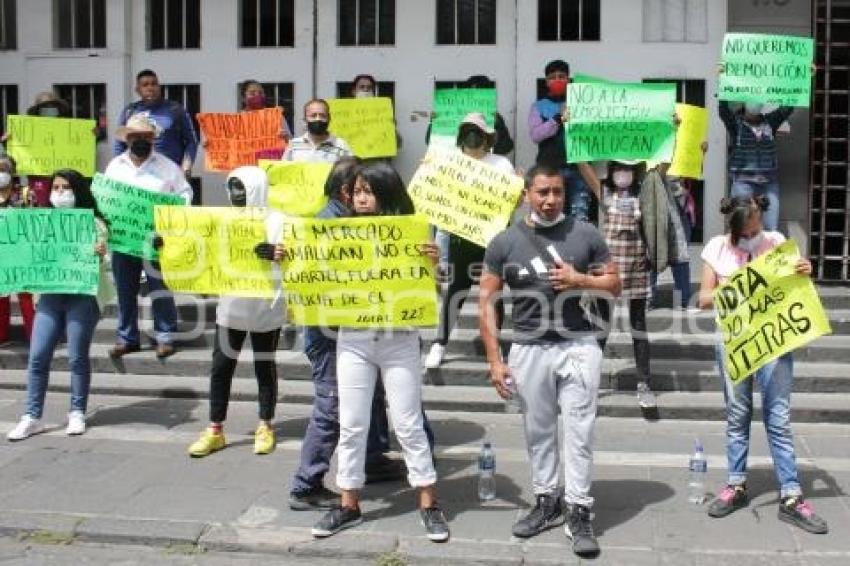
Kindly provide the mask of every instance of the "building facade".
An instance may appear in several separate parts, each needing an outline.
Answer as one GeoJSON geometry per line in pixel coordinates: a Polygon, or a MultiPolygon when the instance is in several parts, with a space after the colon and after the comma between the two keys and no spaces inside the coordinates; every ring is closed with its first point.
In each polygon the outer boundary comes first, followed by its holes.
{"type": "MultiPolygon", "coordinates": [[[[499,108],[516,140],[515,163],[525,169],[533,163],[536,149],[528,137],[527,112],[537,93],[545,62],[556,57],[567,60],[574,71],[621,81],[663,80],[678,82],[681,101],[707,106],[712,117],[704,185],[697,191],[699,224],[694,245],[724,229],[716,204],[726,192],[726,135],[717,116],[716,71],[723,35],[728,31],[760,31],[812,35],[813,3],[842,3],[835,0],[434,0],[0,0],[0,113],[24,112],[38,92],[52,87],[71,102],[78,116],[99,118],[112,134],[120,109],[135,98],[133,84],[136,71],[150,67],[158,73],[167,97],[182,101],[192,111],[237,111],[239,83],[248,78],[259,79],[286,110],[296,133],[302,132],[301,106],[312,97],[337,97],[357,73],[373,74],[381,84],[381,91],[392,96],[403,146],[395,164],[408,179],[426,150],[425,137],[434,86],[459,82],[474,74],[486,74],[497,84],[499,108]]],[[[811,219],[810,113],[801,109],[790,120],[790,131],[781,143],[783,219],[788,229],[808,241],[811,219]]],[[[196,165],[204,204],[223,203],[222,176],[205,173],[196,165]]],[[[109,159],[109,143],[99,144],[99,160],[109,159]]]]}

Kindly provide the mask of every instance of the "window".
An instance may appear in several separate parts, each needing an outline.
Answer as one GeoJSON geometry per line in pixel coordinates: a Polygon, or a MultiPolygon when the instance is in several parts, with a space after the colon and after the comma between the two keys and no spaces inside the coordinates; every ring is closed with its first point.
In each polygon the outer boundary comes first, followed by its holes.
{"type": "Polygon", "coordinates": [[[538,0],[538,41],[600,41],[600,0],[538,0]]]}
{"type": "Polygon", "coordinates": [[[17,48],[16,11],[16,0],[0,0],[0,51],[5,50],[13,50],[17,48]]]}
{"type": "Polygon", "coordinates": [[[54,0],[54,23],[55,27],[54,38],[56,48],[63,49],[106,48],[106,0],[54,0]]]}
{"type": "Polygon", "coordinates": [[[147,0],[147,46],[148,50],[173,49],[195,49],[200,47],[200,0],[147,0]]]}
{"type": "Polygon", "coordinates": [[[92,119],[96,121],[96,138],[98,142],[106,139],[108,135],[108,125],[106,101],[106,85],[102,83],[95,84],[57,84],[53,86],[58,97],[68,103],[71,111],[71,117],[85,119],[92,119]]]}
{"type": "Polygon", "coordinates": [[[704,43],[708,40],[707,7],[707,0],[643,0],[643,41],[648,42],[683,42],[704,43]]]}
{"type": "MultiPolygon", "coordinates": [[[[705,107],[706,99],[706,81],[701,79],[652,78],[644,79],[644,83],[675,83],[677,88],[677,102],[696,106],[705,107]]],[[[696,221],[693,227],[690,241],[694,243],[700,243],[704,241],[704,181],[690,180],[690,192],[694,200],[696,221]]]]}
{"type": "Polygon", "coordinates": [[[294,0],[240,0],[240,46],[249,48],[260,47],[294,47],[294,37],[295,17],[294,0]]]}
{"type": "MultiPolygon", "coordinates": [[[[294,133],[294,120],[295,116],[294,101],[294,83],[287,82],[285,83],[261,82],[266,96],[268,106],[279,106],[283,108],[284,112],[284,117],[289,127],[290,131],[294,133]]],[[[237,109],[241,109],[241,84],[236,84],[236,93],[237,109]]]]}
{"type": "Polygon", "coordinates": [[[395,0],[338,0],[338,45],[343,46],[395,45],[395,0]]]}
{"type": "MultiPolygon", "coordinates": [[[[192,120],[196,135],[200,138],[200,129],[197,121],[196,114],[201,111],[201,89],[199,84],[162,84],[162,98],[177,102],[184,106],[192,120]]],[[[192,205],[200,205],[202,202],[202,179],[198,176],[194,176],[188,180],[193,189],[192,205]]],[[[200,166],[195,166],[195,172],[199,171],[200,166]]]]}
{"type": "Polygon", "coordinates": [[[457,45],[496,44],[496,0],[437,0],[436,5],[437,10],[436,19],[437,36],[436,41],[438,45],[457,45]]]}
{"type": "Polygon", "coordinates": [[[7,119],[7,116],[11,114],[19,114],[18,103],[18,85],[0,85],[0,131],[5,131],[7,119]]]}
{"type": "MultiPolygon", "coordinates": [[[[379,81],[377,84],[377,95],[380,97],[388,97],[394,99],[395,82],[389,81],[379,81]]],[[[344,82],[336,82],[336,92],[338,98],[347,98],[351,97],[351,81],[344,82]]]]}

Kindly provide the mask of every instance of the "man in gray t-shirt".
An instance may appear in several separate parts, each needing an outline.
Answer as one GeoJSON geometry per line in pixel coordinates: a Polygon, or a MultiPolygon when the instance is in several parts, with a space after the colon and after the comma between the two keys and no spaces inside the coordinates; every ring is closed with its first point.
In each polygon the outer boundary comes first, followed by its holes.
{"type": "Polygon", "coordinates": [[[514,536],[528,538],[566,520],[566,532],[573,542],[573,551],[580,556],[594,556],[600,552],[590,523],[592,448],[591,443],[596,414],[596,399],[600,380],[602,353],[580,303],[582,295],[595,293],[609,297],[620,294],[620,279],[601,235],[593,225],[563,215],[564,183],[559,171],[537,165],[528,172],[525,200],[531,210],[528,216],[494,238],[486,249],[480,296],[480,327],[490,369],[491,380],[500,396],[506,399],[516,394],[523,409],[525,434],[532,467],[533,490],[537,500],[533,510],[513,526],[514,536]],[[494,303],[506,282],[512,298],[515,339],[507,363],[501,359],[494,303]],[[562,493],[558,479],[558,408],[564,419],[565,484],[562,493]]]}

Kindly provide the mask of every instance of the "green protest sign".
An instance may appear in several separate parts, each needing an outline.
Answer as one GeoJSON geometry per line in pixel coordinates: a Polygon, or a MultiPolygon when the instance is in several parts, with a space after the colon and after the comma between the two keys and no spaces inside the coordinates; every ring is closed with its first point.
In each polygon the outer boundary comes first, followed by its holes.
{"type": "Polygon", "coordinates": [[[73,169],[88,177],[95,173],[95,120],[9,115],[7,119],[7,151],[16,160],[18,173],[24,175],[51,175],[58,169],[73,169]]]}
{"type": "Polygon", "coordinates": [[[95,254],[96,232],[93,212],[89,209],[5,209],[0,212],[0,295],[19,292],[97,295],[99,282],[99,257],[95,254]]]}
{"type": "Polygon", "coordinates": [[[572,163],[614,159],[668,161],[672,158],[675,141],[675,128],[673,121],[676,98],[676,87],[672,84],[639,84],[588,82],[571,84],[568,89],[567,102],[570,114],[565,136],[568,161],[572,163]]]}
{"type": "Polygon", "coordinates": [[[97,173],[92,182],[92,191],[101,212],[110,222],[110,233],[109,244],[111,249],[125,254],[148,259],[156,259],[157,255],[151,244],[151,236],[154,231],[154,207],[158,205],[167,205],[180,206],[185,205],[184,199],[177,195],[152,192],[112,179],[97,173]]]}
{"type": "Polygon", "coordinates": [[[475,112],[483,114],[488,125],[494,127],[495,114],[497,110],[497,95],[495,89],[459,88],[452,88],[448,89],[436,89],[434,93],[433,111],[435,115],[431,123],[431,143],[446,144],[454,147],[459,126],[464,117],[469,113],[475,112]]]}
{"type": "Polygon", "coordinates": [[[810,107],[812,67],[814,57],[814,41],[810,38],[791,36],[729,33],[724,38],[722,56],[723,71],[720,75],[718,94],[720,100],[747,102],[758,102],[786,106],[810,107]]]}

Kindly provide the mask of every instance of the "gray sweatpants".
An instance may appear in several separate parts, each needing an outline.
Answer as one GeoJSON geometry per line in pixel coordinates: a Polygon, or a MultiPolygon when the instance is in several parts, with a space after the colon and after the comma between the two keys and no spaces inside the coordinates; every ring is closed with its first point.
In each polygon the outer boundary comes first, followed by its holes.
{"type": "Polygon", "coordinates": [[[601,370],[602,352],[595,338],[587,337],[555,344],[537,345],[512,345],[508,360],[517,389],[523,412],[526,441],[531,463],[534,495],[556,493],[558,489],[558,412],[559,406],[564,424],[564,441],[565,501],[569,503],[591,507],[594,499],[590,497],[593,435],[601,370]]]}

